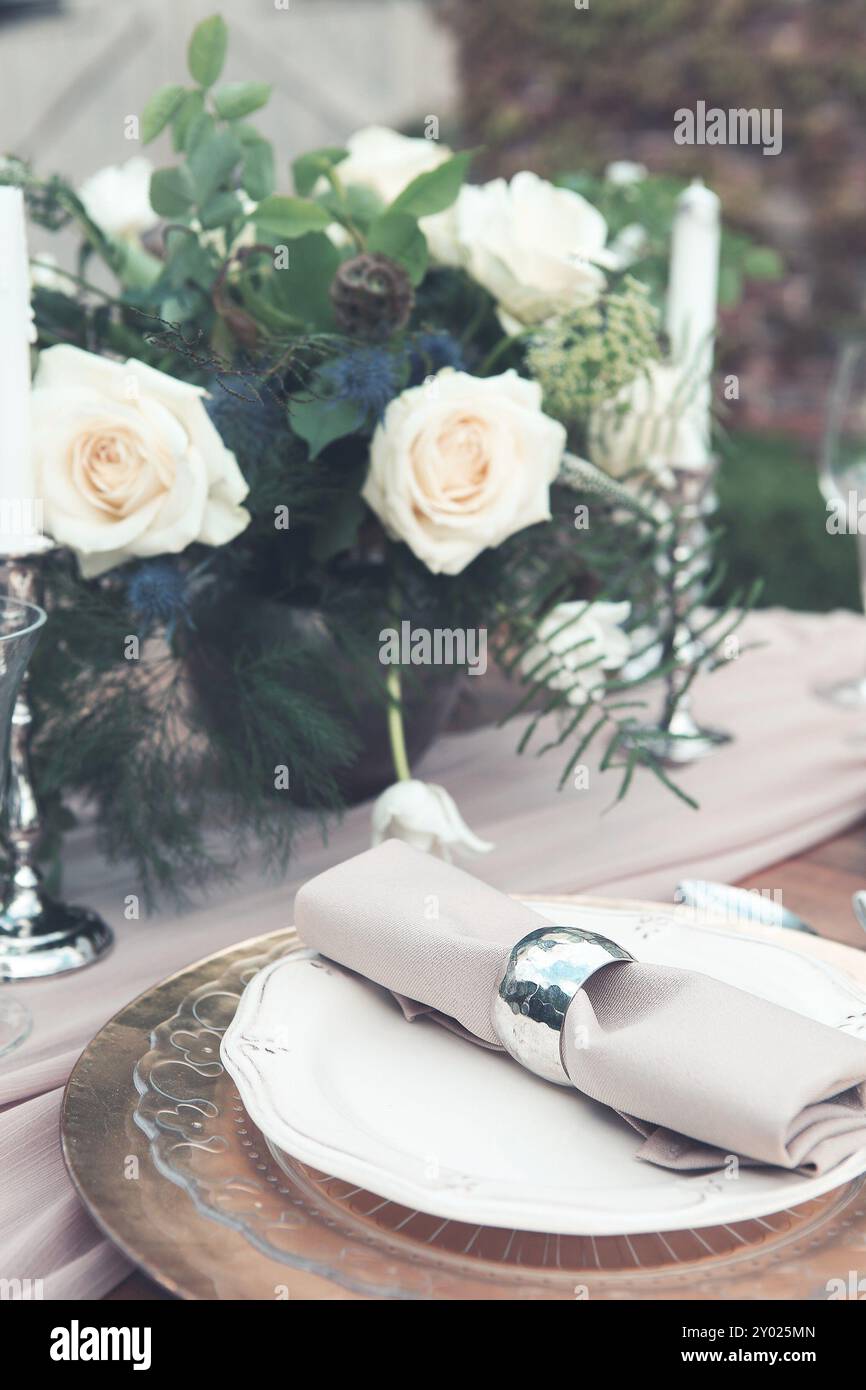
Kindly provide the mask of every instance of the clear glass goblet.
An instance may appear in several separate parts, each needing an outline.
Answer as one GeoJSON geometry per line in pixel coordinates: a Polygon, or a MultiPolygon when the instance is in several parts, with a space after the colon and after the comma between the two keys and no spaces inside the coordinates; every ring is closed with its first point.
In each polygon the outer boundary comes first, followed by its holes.
{"type": "MultiPolygon", "coordinates": [[[[832,382],[826,423],[819,461],[819,485],[828,507],[828,519],[833,518],[840,531],[855,534],[857,545],[861,600],[866,610],[866,339],[848,342],[842,349],[832,382]]],[[[861,674],[836,683],[819,687],[817,693],[839,706],[851,709],[866,709],[866,654],[861,674]]]]}
{"type": "MultiPolygon", "coordinates": [[[[19,693],[30,659],[47,616],[42,608],[7,595],[0,595],[0,807],[5,808],[9,781],[9,742],[19,693]]],[[[32,1020],[29,1008],[17,997],[5,998],[5,991],[0,990],[0,1057],[23,1041],[29,1034],[32,1020]]],[[[5,982],[2,964],[2,928],[0,928],[0,984],[5,982]]]]}

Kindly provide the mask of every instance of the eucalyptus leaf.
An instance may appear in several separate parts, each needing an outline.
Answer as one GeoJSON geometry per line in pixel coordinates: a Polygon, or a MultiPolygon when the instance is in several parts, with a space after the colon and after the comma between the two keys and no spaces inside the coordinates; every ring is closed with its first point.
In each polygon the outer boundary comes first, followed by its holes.
{"type": "Polygon", "coordinates": [[[194,204],[196,193],[192,180],[185,166],[180,166],[157,170],[152,174],[150,186],[150,202],[155,212],[162,217],[172,218],[184,216],[194,204]]]}
{"type": "Polygon", "coordinates": [[[191,117],[185,130],[183,149],[188,156],[200,146],[215,136],[217,128],[215,120],[203,107],[203,96],[202,98],[202,109],[191,117]]]}
{"type": "Polygon", "coordinates": [[[207,292],[211,289],[217,274],[217,267],[214,259],[206,247],[201,244],[197,236],[187,232],[178,232],[169,239],[169,254],[164,266],[161,283],[172,289],[177,289],[191,282],[207,292]]]}
{"type": "Polygon", "coordinates": [[[454,203],[462,186],[472,158],[471,152],[465,152],[451,157],[435,168],[416,177],[398,196],[391,205],[389,211],[408,214],[416,218],[432,215],[444,211],[454,203]]]}
{"type": "Polygon", "coordinates": [[[147,102],[141,117],[141,139],[144,144],[148,144],[158,136],[172,120],[185,99],[187,94],[182,86],[174,84],[162,87],[147,102]]]}
{"type": "Polygon", "coordinates": [[[205,204],[228,178],[241,157],[241,147],[231,132],[224,130],[215,134],[195,147],[189,155],[188,164],[195,186],[198,202],[205,204]]]}
{"type": "Polygon", "coordinates": [[[224,85],[215,91],[213,100],[218,114],[225,120],[238,120],[263,107],[269,101],[272,91],[271,84],[259,81],[243,81],[224,85]]]}
{"type": "Polygon", "coordinates": [[[217,192],[200,210],[200,220],[203,228],[207,230],[226,225],[235,219],[243,215],[243,207],[236,193],[228,191],[217,192]]]}
{"type": "Polygon", "coordinates": [[[315,460],[328,445],[359,430],[365,422],[365,411],[355,401],[313,398],[308,400],[292,400],[289,411],[289,421],[294,433],[308,444],[310,460],[315,460]]]}
{"type": "Polygon", "coordinates": [[[333,329],[334,323],[329,291],[340,262],[340,253],[325,233],[318,231],[294,240],[289,252],[289,265],[283,269],[275,269],[270,280],[275,302],[282,308],[301,319],[310,329],[325,330],[333,329]]]}
{"type": "Polygon", "coordinates": [[[258,131],[254,125],[238,120],[232,122],[231,126],[232,132],[238,140],[242,146],[246,147],[258,143],[267,143],[259,130],[258,131]]]}
{"type": "Polygon", "coordinates": [[[348,185],[339,196],[332,188],[318,196],[317,201],[331,212],[334,220],[344,225],[350,224],[365,231],[374,220],[384,212],[384,206],[382,200],[374,190],[358,185],[348,185]]]}
{"type": "Polygon", "coordinates": [[[299,196],[305,197],[311,194],[320,177],[327,174],[329,170],[335,167],[347,157],[349,151],[340,147],[324,147],[317,150],[308,152],[295,159],[292,164],[292,170],[295,188],[299,196]]]}
{"type": "Polygon", "coordinates": [[[385,255],[397,262],[406,270],[413,285],[418,285],[423,279],[429,263],[429,253],[426,240],[414,217],[403,213],[389,210],[371,224],[367,239],[367,250],[385,255]]]}
{"type": "Polygon", "coordinates": [[[195,81],[205,88],[209,88],[218,80],[224,65],[228,43],[228,28],[220,15],[214,15],[198,24],[194,30],[189,43],[187,56],[189,70],[195,81]]]}
{"type": "Polygon", "coordinates": [[[310,232],[324,230],[332,221],[330,214],[317,203],[310,200],[284,195],[271,195],[259,204],[255,217],[256,224],[262,239],[278,241],[295,239],[310,232]]]}
{"type": "Polygon", "coordinates": [[[187,93],[175,114],[172,121],[173,144],[176,151],[187,151],[187,137],[192,125],[204,112],[204,95],[199,89],[187,93]]]}
{"type": "Polygon", "coordinates": [[[242,168],[242,186],[252,199],[259,202],[269,197],[275,186],[275,164],[273,148],[268,141],[260,140],[245,146],[242,168]]]}

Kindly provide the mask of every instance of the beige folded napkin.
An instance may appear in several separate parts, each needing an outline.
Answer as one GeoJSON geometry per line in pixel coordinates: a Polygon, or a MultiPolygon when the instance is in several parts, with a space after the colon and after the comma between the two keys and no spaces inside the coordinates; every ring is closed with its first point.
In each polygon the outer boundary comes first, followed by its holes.
{"type": "MultiPolygon", "coordinates": [[[[568,1008],[562,1033],[562,1060],[576,1089],[612,1108],[647,1137],[637,1156],[663,1166],[686,1169],[717,1167],[729,1156],[821,1174],[866,1147],[866,1043],[694,971],[635,962],[605,967],[592,976],[568,1008]]],[[[491,1021],[491,1004],[513,944],[548,921],[459,869],[391,840],[317,876],[301,888],[296,901],[296,927],[308,946],[397,994],[408,1018],[426,1014],[485,1045],[499,1047],[491,1021]]]]}

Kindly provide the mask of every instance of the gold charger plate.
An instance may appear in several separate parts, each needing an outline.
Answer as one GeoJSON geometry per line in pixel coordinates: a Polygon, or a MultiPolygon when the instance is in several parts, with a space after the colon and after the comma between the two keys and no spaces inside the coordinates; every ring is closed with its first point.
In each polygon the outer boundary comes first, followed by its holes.
{"type": "MultiPolygon", "coordinates": [[[[827,1298],[828,1282],[858,1268],[866,1235],[866,1189],[860,1180],[798,1208],[737,1225],[638,1237],[560,1237],[442,1222],[336,1180],[271,1149],[243,1111],[239,1096],[218,1060],[219,1037],[247,980],[268,958],[299,945],[293,930],[251,939],[198,962],[144,993],[109,1022],[85,1049],[67,1084],[62,1116],[63,1149],[71,1177],[99,1226],[127,1255],[172,1294],[191,1299],[605,1299],[827,1298]]],[[[866,987],[866,956],[837,944],[751,924],[743,930],[818,957],[866,987]]]]}

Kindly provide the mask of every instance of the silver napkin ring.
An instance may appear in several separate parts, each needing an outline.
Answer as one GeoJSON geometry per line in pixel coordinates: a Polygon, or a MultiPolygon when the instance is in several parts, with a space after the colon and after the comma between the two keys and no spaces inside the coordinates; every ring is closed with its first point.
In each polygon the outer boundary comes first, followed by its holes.
{"type": "Polygon", "coordinates": [[[614,961],[631,961],[635,959],[626,950],[602,935],[573,927],[551,926],[535,930],[517,942],[510,954],[505,972],[494,996],[491,1019],[498,1039],[513,1058],[526,1068],[550,1081],[563,1085],[571,1085],[561,1058],[561,1034],[566,1012],[574,996],[598,970],[614,961]]]}

